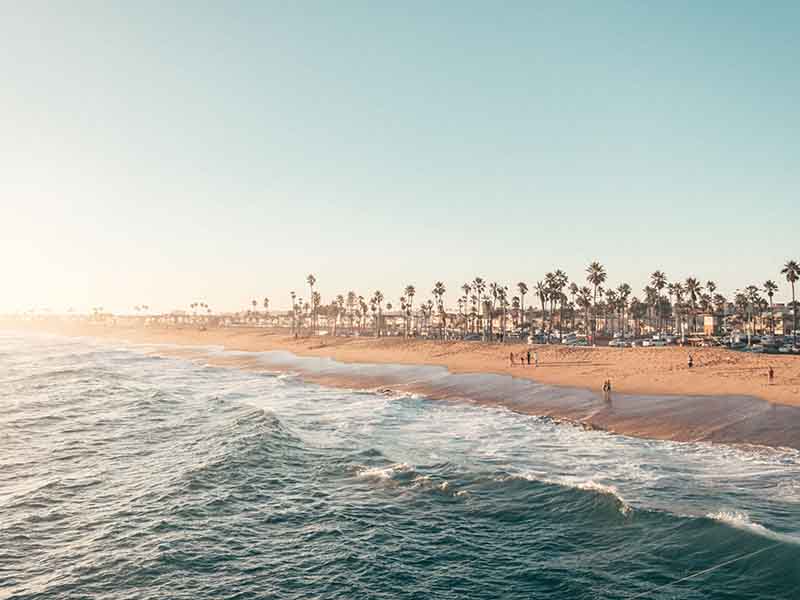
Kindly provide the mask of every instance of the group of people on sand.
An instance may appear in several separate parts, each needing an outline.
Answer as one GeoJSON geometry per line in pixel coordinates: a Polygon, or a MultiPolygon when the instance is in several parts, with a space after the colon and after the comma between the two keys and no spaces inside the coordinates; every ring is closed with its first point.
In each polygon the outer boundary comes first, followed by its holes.
{"type": "MultiPolygon", "coordinates": [[[[532,357],[533,357],[534,367],[538,367],[539,360],[537,352],[533,352],[533,355],[529,349],[526,354],[520,353],[519,356],[519,363],[521,366],[525,366],[527,360],[527,366],[530,366],[532,357]]],[[[516,358],[513,350],[509,355],[509,363],[512,368],[516,365],[516,358]]]]}

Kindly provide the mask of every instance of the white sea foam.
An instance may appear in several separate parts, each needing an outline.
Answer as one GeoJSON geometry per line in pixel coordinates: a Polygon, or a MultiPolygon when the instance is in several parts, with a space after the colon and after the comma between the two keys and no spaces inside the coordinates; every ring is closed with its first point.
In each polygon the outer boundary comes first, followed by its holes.
{"type": "Polygon", "coordinates": [[[723,523],[727,525],[778,541],[796,544],[800,544],[800,537],[798,537],[773,531],[758,523],[752,521],[746,513],[739,511],[720,511],[713,513],[706,514],[707,518],[723,523]]]}
{"type": "Polygon", "coordinates": [[[410,465],[406,463],[396,463],[391,465],[383,467],[362,467],[356,470],[357,477],[364,479],[382,480],[384,481],[393,480],[399,474],[405,474],[413,472],[414,468],[410,465]]]}

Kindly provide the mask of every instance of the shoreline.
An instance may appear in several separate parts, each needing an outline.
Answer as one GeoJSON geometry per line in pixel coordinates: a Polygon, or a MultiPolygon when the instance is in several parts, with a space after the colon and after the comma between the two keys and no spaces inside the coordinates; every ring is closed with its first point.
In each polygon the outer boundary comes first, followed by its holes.
{"type": "Polygon", "coordinates": [[[518,356],[529,349],[525,344],[487,344],[476,342],[364,337],[294,337],[258,328],[214,328],[203,331],[193,327],[132,327],[54,318],[40,321],[0,321],[0,330],[34,331],[72,336],[125,340],[135,343],[175,344],[186,346],[222,346],[229,350],[250,351],[285,350],[300,356],[328,357],[346,363],[366,363],[445,366],[453,373],[490,373],[534,380],[539,383],[592,390],[600,395],[603,381],[611,378],[615,392],[625,394],[670,396],[752,396],[774,404],[800,406],[800,357],[736,352],[721,348],[683,348],[679,347],[645,348],[575,347],[555,345],[537,345],[530,348],[540,356],[539,366],[509,366],[509,351],[518,356]],[[768,385],[767,372],[770,366],[775,370],[775,383],[768,385]],[[689,369],[686,363],[689,352],[694,357],[694,367],[689,369]]]}
{"type": "Polygon", "coordinates": [[[681,348],[625,349],[534,346],[540,357],[540,367],[508,366],[508,352],[526,352],[527,346],[408,340],[400,338],[295,338],[251,328],[197,330],[192,328],[139,328],[75,322],[0,325],[1,329],[113,340],[136,344],[172,344],[185,347],[160,350],[153,354],[183,358],[203,358],[209,365],[254,370],[297,371],[307,381],[333,387],[420,394],[435,400],[468,401],[487,406],[503,406],[513,411],[567,421],[583,427],[644,438],[690,442],[695,441],[800,448],[800,397],[792,380],[782,386],[753,386],[763,394],[732,393],[724,386],[716,393],[707,393],[712,383],[729,375],[726,371],[738,366],[739,377],[733,381],[747,381],[747,374],[774,362],[776,371],[796,369],[800,381],[800,361],[793,357],[752,356],[715,348],[693,350],[695,368],[688,376],[676,365],[687,353],[681,348]],[[193,351],[191,347],[220,346],[227,351],[259,352],[284,351],[294,355],[282,358],[259,356],[221,356],[193,351]],[[614,392],[609,403],[597,389],[579,383],[605,374],[614,381],[614,392]],[[650,385],[637,390],[640,373],[628,381],[618,373],[623,368],[638,369],[650,377],[650,385]],[[685,380],[679,389],[664,390],[664,381],[685,380]],[[652,372],[666,361],[667,376],[659,379],[652,372]],[[711,381],[699,381],[705,369],[711,381]]]}

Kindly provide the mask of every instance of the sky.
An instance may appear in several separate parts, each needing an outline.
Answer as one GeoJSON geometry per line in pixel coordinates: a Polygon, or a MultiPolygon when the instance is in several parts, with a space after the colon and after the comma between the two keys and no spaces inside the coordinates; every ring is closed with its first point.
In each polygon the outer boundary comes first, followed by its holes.
{"type": "Polygon", "coordinates": [[[251,299],[269,297],[273,308],[288,308],[290,290],[307,297],[306,274],[315,273],[324,300],[352,289],[367,296],[377,289],[396,303],[406,284],[414,284],[423,299],[440,279],[453,306],[461,285],[477,276],[511,285],[524,280],[530,285],[558,267],[583,284],[585,265],[596,259],[606,266],[612,286],[627,281],[638,295],[655,268],[674,279],[714,279],[723,293],[774,278],[781,285],[776,301],[789,297],[779,269],[788,258],[799,259],[800,153],[800,43],[800,2],[709,2],[357,2],[7,2],[0,9],[0,274],[0,312],[104,308],[124,313],[139,303],[166,311],[205,301],[215,311],[244,309],[251,299]]]}

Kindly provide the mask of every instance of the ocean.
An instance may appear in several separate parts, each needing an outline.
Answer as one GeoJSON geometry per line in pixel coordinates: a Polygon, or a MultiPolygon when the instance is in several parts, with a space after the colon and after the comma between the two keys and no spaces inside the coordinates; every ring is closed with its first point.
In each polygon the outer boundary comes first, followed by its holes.
{"type": "Polygon", "coordinates": [[[793,449],[654,441],[589,430],[508,410],[420,396],[329,388],[304,381],[300,374],[209,366],[203,357],[173,358],[153,355],[157,347],[117,345],[99,341],[7,333],[0,335],[0,598],[29,599],[363,599],[489,599],[800,599],[800,451],[793,449]]]}

